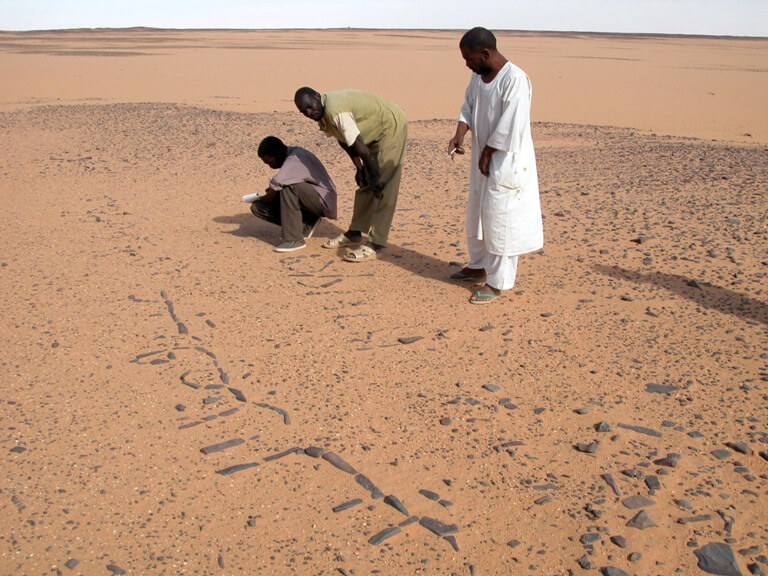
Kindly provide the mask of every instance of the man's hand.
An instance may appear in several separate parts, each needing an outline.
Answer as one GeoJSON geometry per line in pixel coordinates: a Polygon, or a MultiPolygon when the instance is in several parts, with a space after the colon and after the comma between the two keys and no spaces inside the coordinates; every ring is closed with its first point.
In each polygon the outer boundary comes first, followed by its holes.
{"type": "Polygon", "coordinates": [[[485,177],[489,176],[489,168],[492,155],[496,150],[496,149],[486,146],[483,150],[480,157],[478,165],[479,170],[485,177]]]}
{"type": "Polygon", "coordinates": [[[463,137],[461,137],[457,134],[449,141],[448,148],[448,156],[452,159],[454,154],[464,154],[465,152],[463,145],[463,137]]]}

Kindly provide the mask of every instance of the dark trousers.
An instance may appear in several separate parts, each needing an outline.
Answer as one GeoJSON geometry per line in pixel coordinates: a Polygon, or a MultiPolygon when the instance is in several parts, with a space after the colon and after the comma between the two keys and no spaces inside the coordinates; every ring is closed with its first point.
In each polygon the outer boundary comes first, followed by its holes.
{"type": "Polygon", "coordinates": [[[264,220],[281,226],[282,236],[283,241],[289,242],[302,240],[304,224],[313,224],[319,218],[323,216],[323,207],[321,199],[314,186],[305,182],[284,186],[270,203],[266,203],[261,200],[257,200],[251,204],[251,210],[254,215],[264,220]]]}

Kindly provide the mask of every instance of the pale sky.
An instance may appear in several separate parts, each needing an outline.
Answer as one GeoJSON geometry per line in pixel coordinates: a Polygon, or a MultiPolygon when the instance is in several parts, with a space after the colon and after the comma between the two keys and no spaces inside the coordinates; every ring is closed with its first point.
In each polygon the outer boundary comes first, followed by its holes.
{"type": "Polygon", "coordinates": [[[739,36],[768,36],[768,0],[487,0],[483,1],[435,0],[270,0],[0,0],[0,30],[30,30],[72,28],[142,26],[164,28],[385,28],[466,29],[476,26],[484,26],[492,30],[529,30],[724,35],[739,36]]]}

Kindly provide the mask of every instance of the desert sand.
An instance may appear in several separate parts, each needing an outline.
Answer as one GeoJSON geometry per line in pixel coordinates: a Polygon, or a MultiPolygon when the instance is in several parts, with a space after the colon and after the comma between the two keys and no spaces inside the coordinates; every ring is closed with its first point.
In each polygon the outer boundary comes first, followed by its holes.
{"type": "Polygon", "coordinates": [[[768,200],[768,39],[499,33],[500,51],[528,72],[534,84],[534,127],[545,221],[545,248],[521,258],[517,287],[487,307],[467,303],[473,286],[446,279],[465,262],[464,213],[470,157],[448,158],[445,151],[469,75],[457,51],[459,31],[172,31],[139,29],[0,33],[0,167],[2,328],[0,574],[292,575],[761,574],[768,570],[768,200]],[[402,105],[411,120],[407,162],[389,246],[376,262],[350,264],[319,245],[349,223],[354,185],[352,165],[337,146],[292,107],[293,91],[303,84],[325,91],[354,87],[372,90],[402,105]],[[263,188],[273,172],[256,158],[257,143],[269,133],[312,150],[324,161],[340,190],[339,220],[323,222],[305,250],[283,256],[272,251],[280,229],[254,218],[240,197],[263,188]]]}

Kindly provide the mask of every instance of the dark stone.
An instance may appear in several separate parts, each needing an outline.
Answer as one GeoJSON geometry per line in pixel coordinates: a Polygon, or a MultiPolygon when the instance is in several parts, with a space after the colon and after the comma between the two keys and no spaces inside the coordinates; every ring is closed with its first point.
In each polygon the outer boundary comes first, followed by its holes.
{"type": "Polygon", "coordinates": [[[749,455],[753,452],[751,448],[745,443],[730,442],[726,442],[725,445],[726,446],[737,452],[745,455],[749,455]]]}
{"type": "Polygon", "coordinates": [[[188,330],[186,326],[181,322],[178,322],[177,325],[178,333],[181,334],[188,334],[188,330]]]}
{"type": "Polygon", "coordinates": [[[762,550],[762,546],[758,545],[755,545],[748,548],[745,548],[738,551],[740,555],[747,556],[753,556],[759,554],[762,550]]]}
{"type": "Polygon", "coordinates": [[[220,399],[220,397],[210,397],[210,396],[203,399],[203,404],[206,405],[212,404],[218,402],[220,399]]]}
{"type": "Polygon", "coordinates": [[[619,535],[615,535],[610,537],[611,542],[617,546],[623,549],[628,547],[628,541],[623,536],[619,535]]]}
{"type": "Polygon", "coordinates": [[[629,553],[628,560],[632,562],[636,562],[642,559],[642,554],[638,552],[634,552],[630,554],[629,553]]]}
{"type": "Polygon", "coordinates": [[[79,560],[74,558],[68,560],[64,563],[65,567],[71,570],[75,568],[79,563],[79,560]]]}
{"type": "Polygon", "coordinates": [[[680,388],[672,385],[663,385],[651,383],[647,383],[646,386],[646,392],[652,393],[663,394],[668,394],[676,392],[680,388]]]}
{"type": "Polygon", "coordinates": [[[632,519],[628,521],[626,525],[629,527],[634,528],[641,530],[652,527],[657,527],[657,525],[650,517],[645,510],[640,510],[632,519]]]}
{"type": "Polygon", "coordinates": [[[419,521],[419,517],[417,516],[412,516],[399,523],[398,526],[403,527],[404,527],[419,521]]]}
{"type": "Polygon", "coordinates": [[[677,467],[679,459],[675,458],[666,457],[664,458],[657,459],[653,461],[656,465],[668,467],[673,468],[677,467]]]}
{"type": "Polygon", "coordinates": [[[548,495],[534,500],[534,504],[538,505],[542,505],[547,503],[551,501],[552,499],[552,495],[548,495]]]}
{"type": "Polygon", "coordinates": [[[452,547],[457,553],[459,551],[459,547],[457,542],[455,536],[451,535],[447,536],[444,536],[443,539],[447,541],[452,547]]]}
{"type": "Polygon", "coordinates": [[[597,452],[599,445],[598,441],[593,441],[587,444],[585,443],[578,443],[575,445],[575,449],[580,452],[585,453],[593,454],[597,452]]]}
{"type": "Polygon", "coordinates": [[[383,541],[401,532],[399,527],[394,526],[385,529],[370,538],[368,542],[373,545],[377,545],[383,541]]]}
{"type": "Polygon", "coordinates": [[[419,521],[420,525],[429,530],[438,536],[442,537],[451,534],[458,533],[458,526],[455,524],[448,525],[429,517],[422,517],[419,521]]]}
{"type": "Polygon", "coordinates": [[[371,493],[371,496],[374,500],[383,498],[384,495],[375,484],[363,474],[357,474],[355,477],[356,482],[362,486],[365,489],[371,493]]]}
{"type": "Polygon", "coordinates": [[[421,336],[412,336],[410,337],[406,337],[398,338],[398,342],[402,344],[408,344],[413,343],[422,339],[424,338],[421,336]]]}
{"type": "Polygon", "coordinates": [[[228,467],[221,470],[217,470],[216,473],[226,476],[240,471],[259,466],[260,462],[253,462],[249,463],[240,464],[228,467]]]}
{"type": "Polygon", "coordinates": [[[321,457],[337,468],[341,470],[350,474],[357,474],[356,470],[339,456],[333,452],[329,451],[323,454],[321,457]]]}
{"type": "Polygon", "coordinates": [[[409,516],[409,512],[400,500],[396,496],[392,495],[387,495],[384,499],[385,503],[391,506],[406,516],[409,516]]]}
{"type": "Polygon", "coordinates": [[[681,518],[677,519],[677,523],[682,524],[686,524],[699,522],[708,521],[712,518],[708,513],[704,515],[699,515],[691,517],[681,518]]]}
{"type": "Polygon", "coordinates": [[[661,487],[660,482],[657,477],[653,475],[649,475],[644,478],[644,481],[648,489],[652,492],[658,491],[661,487]]]}
{"type": "Polygon", "coordinates": [[[578,559],[578,563],[581,568],[585,570],[592,570],[596,568],[596,565],[590,561],[587,555],[583,555],[582,557],[578,559]]]}
{"type": "Polygon", "coordinates": [[[597,432],[608,432],[612,431],[612,427],[609,423],[605,421],[602,421],[597,423],[594,427],[597,432]]]}
{"type": "Polygon", "coordinates": [[[227,449],[244,443],[244,440],[240,438],[235,438],[224,442],[209,446],[201,448],[200,451],[206,455],[227,449]]]}
{"type": "Polygon", "coordinates": [[[578,414],[579,415],[585,415],[589,413],[591,408],[587,407],[582,407],[580,408],[574,409],[574,413],[578,414]]]}
{"type": "Polygon", "coordinates": [[[182,412],[186,410],[186,406],[183,404],[177,404],[175,407],[176,410],[180,412],[182,412]]]}
{"type": "Polygon", "coordinates": [[[354,499],[336,506],[332,508],[332,512],[337,513],[343,511],[358,505],[362,503],[362,499],[354,499]]]}
{"type": "Polygon", "coordinates": [[[440,498],[439,494],[436,493],[425,489],[418,490],[421,495],[433,501],[438,501],[440,498]]]}
{"type": "Polygon", "coordinates": [[[622,500],[622,504],[629,509],[635,509],[642,508],[654,505],[655,503],[654,501],[642,495],[635,495],[626,498],[622,500]]]}
{"type": "Polygon", "coordinates": [[[633,431],[650,436],[659,438],[664,437],[662,433],[647,427],[620,423],[617,425],[621,428],[633,431]]]}
{"type": "Polygon", "coordinates": [[[732,452],[728,450],[724,449],[718,449],[711,451],[712,455],[719,460],[725,460],[729,458],[732,454],[732,452]]]}
{"type": "Polygon", "coordinates": [[[309,447],[305,448],[305,453],[311,457],[315,458],[319,458],[326,450],[322,448],[314,446],[309,447]]]}
{"type": "Polygon", "coordinates": [[[750,573],[754,576],[765,576],[765,572],[759,564],[755,563],[750,563],[747,567],[750,573]]]}
{"type": "Polygon", "coordinates": [[[247,400],[243,392],[238,389],[231,387],[227,388],[234,396],[237,400],[243,402],[247,402],[247,400]]]}
{"type": "Polygon", "coordinates": [[[440,419],[439,422],[441,425],[446,426],[450,425],[452,422],[451,418],[449,417],[444,417],[440,419]]]}
{"type": "Polygon", "coordinates": [[[265,462],[269,462],[280,459],[287,456],[299,453],[302,449],[298,447],[293,447],[284,451],[265,457],[264,460],[265,462]]]}
{"type": "Polygon", "coordinates": [[[488,383],[489,384],[484,384],[482,387],[487,390],[491,392],[495,392],[500,391],[501,387],[497,385],[488,383]]]}
{"type": "Polygon", "coordinates": [[[712,542],[694,551],[694,553],[698,559],[698,567],[708,573],[723,576],[742,576],[732,550],[727,544],[719,542],[712,542]]]}
{"type": "Polygon", "coordinates": [[[592,544],[602,539],[600,534],[595,532],[583,534],[580,538],[580,543],[583,545],[587,545],[592,544]]]}
{"type": "Polygon", "coordinates": [[[22,446],[16,446],[12,448],[11,447],[10,452],[15,453],[22,453],[26,451],[26,448],[22,446]]]}
{"type": "Polygon", "coordinates": [[[514,548],[520,545],[522,543],[518,540],[514,539],[507,542],[507,546],[511,547],[509,548],[514,548]]]}
{"type": "Polygon", "coordinates": [[[619,568],[611,567],[605,567],[600,569],[600,573],[604,576],[630,576],[625,572],[619,568]]]}
{"type": "Polygon", "coordinates": [[[118,566],[114,564],[110,564],[106,566],[107,570],[111,572],[117,576],[120,576],[126,573],[125,570],[118,566]]]}

